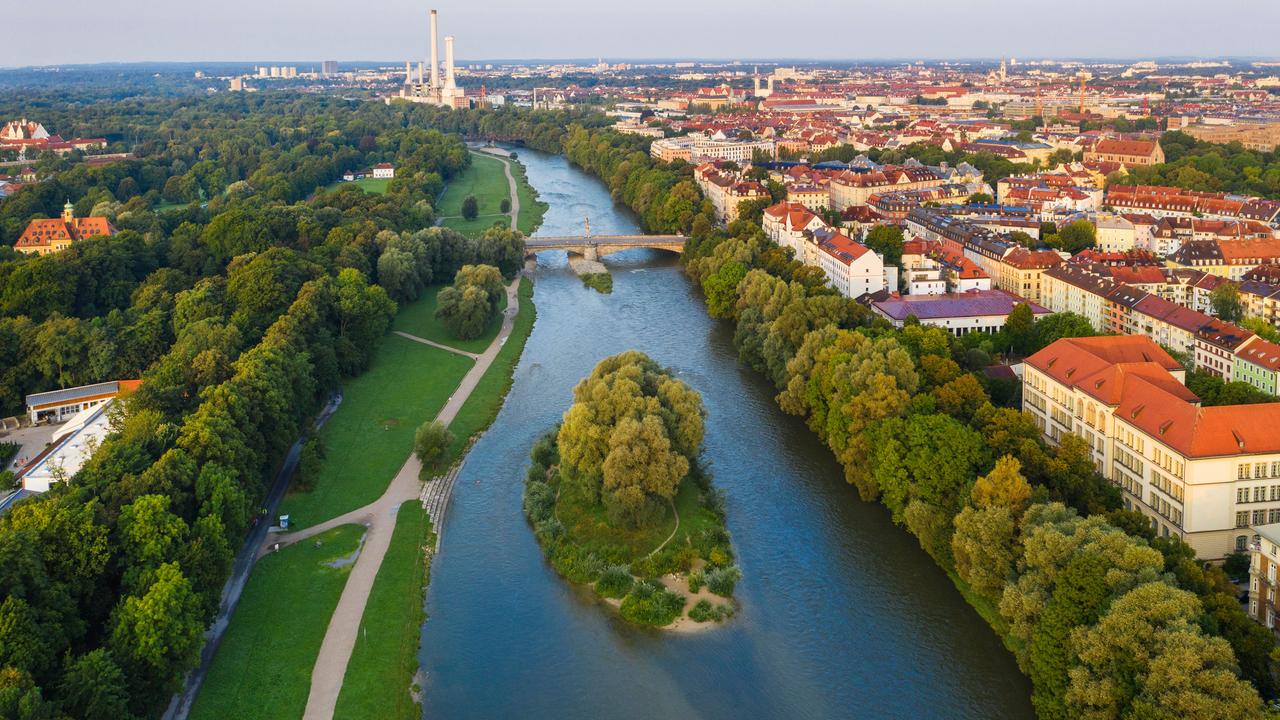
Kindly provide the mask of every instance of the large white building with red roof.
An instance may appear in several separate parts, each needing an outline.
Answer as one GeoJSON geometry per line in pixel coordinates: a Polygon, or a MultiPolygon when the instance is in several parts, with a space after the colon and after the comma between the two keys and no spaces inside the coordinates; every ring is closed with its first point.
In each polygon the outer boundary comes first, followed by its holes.
{"type": "Polygon", "coordinates": [[[1068,432],[1083,437],[1090,445],[1096,470],[1122,490],[1125,506],[1146,515],[1159,535],[1179,537],[1191,545],[1202,559],[1215,560],[1248,546],[1251,526],[1280,521],[1280,431],[1280,403],[1206,407],[1185,385],[1185,370],[1151,338],[1136,335],[1062,339],[1026,359],[1023,374],[1023,406],[1049,441],[1057,444],[1068,432]]]}

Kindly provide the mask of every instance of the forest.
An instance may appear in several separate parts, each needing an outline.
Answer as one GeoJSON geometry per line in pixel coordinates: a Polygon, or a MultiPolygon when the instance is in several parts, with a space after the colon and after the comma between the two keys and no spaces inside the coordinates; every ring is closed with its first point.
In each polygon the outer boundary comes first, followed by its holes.
{"type": "Polygon", "coordinates": [[[38,164],[44,181],[20,190],[0,207],[0,411],[20,413],[25,393],[108,379],[142,378],[142,386],[112,418],[112,433],[71,481],[0,515],[0,544],[8,554],[0,582],[0,716],[16,718],[154,718],[196,660],[232,562],[280,461],[341,381],[364,370],[400,303],[413,301],[430,282],[451,279],[463,265],[484,263],[513,273],[523,261],[522,238],[497,228],[473,239],[433,226],[435,194],[470,161],[460,137],[431,127],[435,114],[422,109],[299,95],[113,100],[87,106],[136,140],[135,159],[96,167],[49,158],[38,164]],[[108,215],[120,233],[85,240],[54,256],[21,256],[8,249],[29,218],[54,216],[69,197],[79,212],[108,215]],[[386,161],[399,170],[383,195],[348,186],[325,190],[347,170],[386,161]]]}

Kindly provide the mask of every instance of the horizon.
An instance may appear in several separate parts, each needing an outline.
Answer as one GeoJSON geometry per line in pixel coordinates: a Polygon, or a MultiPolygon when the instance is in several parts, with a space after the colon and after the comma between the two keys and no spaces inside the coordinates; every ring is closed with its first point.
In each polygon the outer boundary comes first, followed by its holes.
{"type": "MultiPolygon", "coordinates": [[[[1145,26],[1153,21],[1148,7],[1119,6],[1104,0],[1083,0],[1070,13],[1040,12],[1009,14],[994,0],[977,0],[960,9],[942,0],[918,0],[914,18],[883,6],[830,8],[817,0],[797,0],[782,13],[764,0],[747,0],[728,15],[709,7],[684,5],[676,0],[653,0],[641,14],[583,0],[555,0],[535,5],[501,1],[480,6],[453,2],[389,0],[375,13],[352,13],[335,0],[280,0],[265,7],[246,0],[228,0],[215,6],[181,2],[160,5],[149,0],[121,0],[111,3],[69,0],[58,11],[96,30],[71,44],[48,44],[39,33],[20,34],[0,49],[0,68],[12,69],[101,64],[250,62],[273,55],[289,63],[319,62],[328,59],[384,57],[401,62],[427,56],[427,10],[439,10],[439,37],[454,35],[460,62],[548,61],[597,58],[659,61],[760,60],[762,46],[775,50],[781,36],[790,49],[773,55],[773,59],[821,62],[972,60],[976,34],[1002,51],[989,57],[1063,58],[1073,60],[1274,58],[1275,46],[1263,32],[1226,39],[1189,23],[1171,23],[1156,37],[1145,26]],[[818,27],[841,29],[829,35],[814,30],[818,27]],[[506,20],[499,25],[492,22],[496,11],[506,20]]],[[[1214,14],[1249,16],[1251,27],[1264,28],[1280,23],[1280,4],[1259,8],[1250,0],[1224,0],[1213,7],[1214,14]]],[[[45,7],[22,3],[7,13],[13,27],[31,27],[50,21],[45,7]]],[[[1172,0],[1159,8],[1164,16],[1204,12],[1202,3],[1172,0]]]]}

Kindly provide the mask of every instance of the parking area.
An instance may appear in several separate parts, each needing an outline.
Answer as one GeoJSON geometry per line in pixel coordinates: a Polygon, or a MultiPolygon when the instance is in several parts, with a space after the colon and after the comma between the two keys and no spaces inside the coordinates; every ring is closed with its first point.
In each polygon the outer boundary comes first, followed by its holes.
{"type": "Polygon", "coordinates": [[[43,424],[35,426],[25,426],[10,432],[0,437],[0,442],[9,442],[18,443],[21,447],[8,467],[4,468],[16,472],[22,468],[24,464],[34,458],[48,446],[57,435],[62,425],[43,424]]]}

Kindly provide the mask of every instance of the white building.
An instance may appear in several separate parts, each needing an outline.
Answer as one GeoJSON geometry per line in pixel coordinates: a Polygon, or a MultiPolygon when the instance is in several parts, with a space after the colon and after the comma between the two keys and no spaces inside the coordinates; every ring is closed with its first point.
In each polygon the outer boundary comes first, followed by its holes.
{"type": "Polygon", "coordinates": [[[372,177],[376,179],[390,179],[394,178],[395,174],[394,166],[389,163],[381,163],[374,166],[371,173],[372,177]]]}
{"type": "Polygon", "coordinates": [[[864,245],[856,242],[839,231],[823,228],[813,233],[813,240],[816,244],[818,265],[826,275],[830,284],[844,296],[854,298],[884,290],[891,284],[890,290],[896,290],[896,268],[886,268],[881,257],[864,245]]]}
{"type": "Polygon", "coordinates": [[[54,483],[66,481],[76,473],[113,430],[106,410],[114,400],[109,399],[99,404],[89,406],[74,415],[60,431],[48,448],[29,462],[18,474],[18,479],[26,490],[39,493],[48,491],[54,483]]]}

